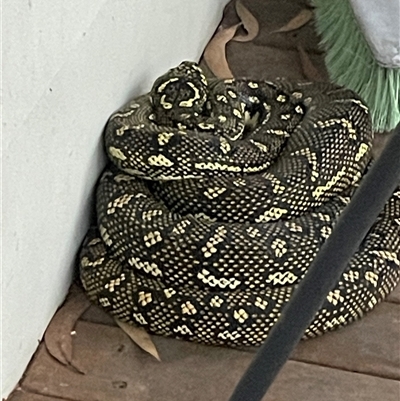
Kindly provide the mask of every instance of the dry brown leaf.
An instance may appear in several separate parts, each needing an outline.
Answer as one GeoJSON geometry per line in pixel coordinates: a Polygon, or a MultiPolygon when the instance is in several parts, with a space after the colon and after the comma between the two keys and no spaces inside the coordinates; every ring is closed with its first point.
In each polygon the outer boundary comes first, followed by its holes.
{"type": "Polygon", "coordinates": [[[303,9],[293,18],[285,25],[279,29],[272,32],[273,33],[289,32],[300,28],[306,24],[312,19],[313,15],[313,11],[309,9],[303,9]]]}
{"type": "Polygon", "coordinates": [[[215,78],[214,74],[211,71],[208,66],[203,57],[199,60],[199,66],[202,70],[204,74],[207,79],[211,79],[215,78]]]}
{"type": "Polygon", "coordinates": [[[44,341],[47,351],[57,360],[64,365],[70,366],[74,368],[79,372],[84,373],[82,369],[74,363],[72,361],[72,337],[75,333],[74,329],[77,321],[82,314],[90,305],[90,303],[86,296],[79,289],[79,291],[72,289],[71,293],[64,305],[58,310],[52,319],[44,335],[44,341]]]}
{"type": "Polygon", "coordinates": [[[214,75],[218,78],[233,78],[233,74],[229,67],[226,57],[226,44],[232,39],[241,23],[239,23],[230,27],[226,28],[219,27],[216,33],[205,48],[203,58],[209,68],[214,75]]]}
{"type": "Polygon", "coordinates": [[[237,13],[242,23],[243,28],[247,31],[247,34],[234,36],[232,40],[239,42],[247,42],[252,40],[258,35],[259,31],[259,24],[257,20],[254,16],[243,4],[241,0],[237,0],[235,4],[235,8],[237,13]]]}
{"type": "Polygon", "coordinates": [[[131,339],[136,344],[145,351],[154,357],[159,361],[161,361],[160,357],[156,348],[149,334],[141,327],[137,327],[119,320],[115,318],[115,320],[118,325],[131,339]]]}
{"type": "Polygon", "coordinates": [[[306,78],[307,79],[311,81],[322,81],[324,80],[322,75],[319,70],[315,67],[310,58],[308,54],[301,45],[297,45],[297,49],[299,53],[301,65],[302,67],[303,73],[306,78]]]}

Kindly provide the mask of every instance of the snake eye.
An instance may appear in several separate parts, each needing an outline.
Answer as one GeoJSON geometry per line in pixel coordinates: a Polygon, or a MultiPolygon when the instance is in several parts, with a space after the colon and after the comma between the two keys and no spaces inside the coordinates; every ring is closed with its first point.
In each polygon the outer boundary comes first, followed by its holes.
{"type": "Polygon", "coordinates": [[[165,94],[168,96],[174,96],[176,95],[178,91],[175,84],[174,86],[173,82],[172,84],[169,84],[164,90],[165,94]]]}
{"type": "Polygon", "coordinates": [[[180,92],[183,98],[185,99],[189,99],[193,97],[193,90],[189,87],[187,85],[183,88],[182,88],[180,92]]]}

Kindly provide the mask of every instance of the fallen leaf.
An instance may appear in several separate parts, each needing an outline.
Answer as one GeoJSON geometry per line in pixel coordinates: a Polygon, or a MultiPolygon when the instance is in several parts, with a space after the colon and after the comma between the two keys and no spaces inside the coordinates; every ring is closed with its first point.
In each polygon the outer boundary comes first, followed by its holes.
{"type": "Polygon", "coordinates": [[[119,320],[115,318],[115,320],[118,325],[131,339],[134,342],[141,348],[148,353],[154,357],[159,361],[161,361],[160,357],[156,348],[149,334],[141,327],[137,327],[119,320]]]}
{"type": "Polygon", "coordinates": [[[259,31],[259,24],[257,20],[254,16],[243,4],[241,0],[237,0],[235,4],[236,11],[242,23],[243,28],[247,31],[247,34],[234,36],[232,39],[233,41],[242,42],[247,42],[252,40],[258,35],[259,31]]]}
{"type": "Polygon", "coordinates": [[[73,286],[67,299],[62,307],[55,314],[46,330],[44,337],[44,342],[47,350],[51,356],[64,365],[71,366],[79,372],[84,373],[82,369],[74,363],[72,361],[72,338],[76,333],[74,329],[77,321],[84,311],[90,306],[90,302],[82,291],[73,286]]]}
{"type": "Polygon", "coordinates": [[[312,62],[308,54],[301,45],[297,45],[297,49],[299,53],[301,65],[302,67],[303,73],[306,78],[307,79],[311,81],[323,81],[324,79],[322,75],[312,62]]]}
{"type": "Polygon", "coordinates": [[[216,33],[205,48],[203,56],[204,60],[211,71],[217,78],[233,78],[233,74],[229,67],[226,57],[226,45],[234,36],[237,30],[241,23],[239,23],[230,27],[226,28],[219,27],[216,33]]]}
{"type": "Polygon", "coordinates": [[[215,76],[211,71],[204,59],[203,57],[202,57],[199,62],[199,66],[202,70],[207,79],[211,79],[216,77],[215,76]]]}
{"type": "Polygon", "coordinates": [[[293,18],[285,25],[279,29],[271,32],[274,33],[289,32],[300,28],[306,24],[312,19],[313,15],[313,11],[309,9],[303,9],[293,18]]]}

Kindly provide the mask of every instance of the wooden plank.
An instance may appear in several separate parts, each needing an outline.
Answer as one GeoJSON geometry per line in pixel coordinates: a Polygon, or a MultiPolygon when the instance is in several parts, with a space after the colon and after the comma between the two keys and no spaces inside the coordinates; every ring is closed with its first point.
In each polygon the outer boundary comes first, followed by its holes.
{"type": "Polygon", "coordinates": [[[263,401],[297,401],[301,400],[316,401],[375,401],[379,400],[392,401],[399,401],[400,391],[400,384],[398,381],[386,379],[319,366],[300,362],[290,361],[285,366],[263,401]]]}
{"type": "MultiPolygon", "coordinates": [[[[84,376],[63,366],[50,357],[42,345],[22,384],[24,390],[45,395],[79,401],[104,401],[114,400],[147,401],[159,400],[168,401],[211,401],[227,399],[244,371],[253,357],[252,353],[216,347],[209,347],[191,343],[158,337],[157,346],[163,361],[159,362],[143,352],[119,329],[115,327],[84,322],[78,322],[74,339],[74,361],[88,373],[84,376]]],[[[352,401],[375,401],[378,397],[387,401],[398,401],[399,382],[391,380],[314,365],[296,361],[289,361],[264,401],[316,400],[333,401],[341,400],[352,401]]]]}
{"type": "MultiPolygon", "coordinates": [[[[356,372],[363,373],[394,379],[400,379],[400,354],[392,351],[398,348],[400,343],[400,305],[388,302],[384,302],[360,320],[332,333],[328,333],[319,338],[301,342],[292,356],[292,359],[356,372]]],[[[82,318],[91,322],[103,324],[115,325],[114,321],[98,307],[92,306],[82,318]]],[[[153,340],[158,346],[159,337],[153,335],[153,340]]],[[[169,349],[174,350],[175,344],[171,339],[169,349]]],[[[252,348],[252,353],[258,350],[252,348]]]]}
{"type": "MultiPolygon", "coordinates": [[[[13,392],[7,399],[7,401],[67,401],[65,399],[53,397],[48,397],[40,394],[30,393],[32,392],[27,392],[21,389],[18,389],[13,392]]],[[[68,401],[73,401],[71,400],[67,400],[68,401]]]]}
{"type": "MultiPolygon", "coordinates": [[[[138,391],[136,386],[127,385],[128,381],[126,378],[129,374],[129,370],[122,374],[113,372],[114,367],[119,367],[118,362],[118,358],[105,360],[100,363],[105,364],[108,375],[97,375],[90,372],[84,375],[64,366],[51,357],[42,344],[36,355],[34,361],[26,372],[26,375],[20,386],[26,391],[40,394],[48,396],[77,401],[92,401],[115,400],[129,401],[138,399],[142,391],[138,391]]],[[[97,361],[97,350],[91,349],[92,354],[90,358],[91,363],[96,367],[97,361]]]]}
{"type": "Polygon", "coordinates": [[[319,338],[301,342],[293,354],[291,359],[332,367],[349,371],[364,373],[399,380],[400,376],[400,352],[394,352],[399,349],[400,341],[400,305],[385,302],[375,308],[376,309],[365,316],[361,320],[334,332],[328,333],[319,338]]]}
{"type": "Polygon", "coordinates": [[[81,315],[80,320],[95,323],[116,326],[114,319],[103,310],[99,307],[95,305],[92,305],[81,315]]]}

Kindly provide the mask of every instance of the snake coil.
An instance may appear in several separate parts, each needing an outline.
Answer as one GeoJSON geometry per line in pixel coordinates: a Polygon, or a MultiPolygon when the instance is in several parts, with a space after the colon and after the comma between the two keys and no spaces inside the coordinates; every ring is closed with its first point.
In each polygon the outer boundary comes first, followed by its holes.
{"type": "MultiPolygon", "coordinates": [[[[145,327],[148,332],[210,344],[233,346],[259,345],[265,339],[320,248],[329,236],[342,211],[349,201],[371,162],[372,131],[368,110],[360,98],[351,91],[328,83],[292,83],[281,80],[274,82],[243,79],[207,79],[196,63],[184,62],[156,80],[150,93],[134,99],[110,117],[105,134],[105,146],[110,162],[99,182],[96,194],[97,225],[89,230],[80,253],[80,273],[82,282],[90,299],[121,320],[145,327]]],[[[313,337],[359,318],[387,296],[399,281],[400,235],[400,190],[397,188],[305,334],[305,337],[313,337]]]]}

